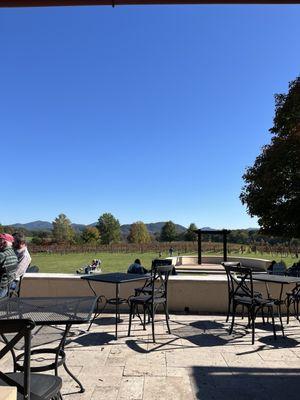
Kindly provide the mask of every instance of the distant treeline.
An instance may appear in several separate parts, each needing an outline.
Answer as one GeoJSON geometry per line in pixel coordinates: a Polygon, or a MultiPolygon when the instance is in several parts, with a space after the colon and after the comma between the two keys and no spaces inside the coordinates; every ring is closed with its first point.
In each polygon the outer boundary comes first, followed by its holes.
{"type": "MultiPolygon", "coordinates": [[[[12,233],[16,231],[23,233],[28,239],[31,247],[35,248],[35,246],[52,247],[76,248],[79,246],[96,248],[127,248],[129,243],[133,247],[135,243],[130,243],[127,236],[121,235],[119,242],[107,245],[103,245],[96,243],[92,240],[91,243],[82,240],[82,233],[77,232],[74,236],[72,243],[57,243],[53,235],[52,231],[32,231],[21,228],[17,229],[11,226],[0,226],[0,232],[12,233]]],[[[248,245],[248,246],[260,248],[266,246],[277,246],[295,248],[300,247],[300,239],[294,238],[289,239],[282,237],[269,236],[262,234],[257,230],[241,229],[231,230],[231,231],[228,235],[228,242],[232,244],[248,245]]],[[[159,233],[151,235],[150,243],[145,243],[144,246],[149,246],[154,249],[159,248],[164,248],[163,243],[177,242],[180,249],[190,246],[188,242],[195,243],[197,242],[197,235],[187,231],[185,232],[178,233],[170,240],[164,240],[159,233]],[[180,242],[184,242],[185,244],[179,243],[180,242]]],[[[202,235],[202,241],[208,243],[222,243],[222,235],[213,234],[215,235],[204,234],[206,235],[202,235]]],[[[137,243],[138,247],[141,245],[137,243]]],[[[190,245],[194,248],[193,244],[190,245]]]]}

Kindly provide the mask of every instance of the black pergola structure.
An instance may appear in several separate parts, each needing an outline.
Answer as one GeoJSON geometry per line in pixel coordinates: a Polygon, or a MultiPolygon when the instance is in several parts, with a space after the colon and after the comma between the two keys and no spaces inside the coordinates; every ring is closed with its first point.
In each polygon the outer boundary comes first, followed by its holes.
{"type": "Polygon", "coordinates": [[[227,236],[231,231],[226,229],[218,230],[205,230],[199,229],[194,231],[198,236],[198,264],[202,264],[202,236],[203,234],[216,235],[220,235],[220,233],[223,237],[223,261],[226,262],[227,260],[227,236]]]}

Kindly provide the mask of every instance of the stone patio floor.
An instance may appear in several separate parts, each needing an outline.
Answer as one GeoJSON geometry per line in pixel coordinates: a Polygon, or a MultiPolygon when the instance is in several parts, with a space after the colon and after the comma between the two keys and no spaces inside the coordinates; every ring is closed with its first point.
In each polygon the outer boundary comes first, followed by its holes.
{"type": "MultiPolygon", "coordinates": [[[[138,320],[134,319],[132,336],[127,338],[128,315],[122,315],[123,322],[119,326],[120,338],[116,341],[114,337],[114,319],[112,315],[106,314],[93,325],[90,332],[83,331],[88,326],[74,326],[66,348],[68,368],[82,381],[86,389],[85,393],[80,394],[75,382],[60,368],[60,374],[63,378],[63,388],[62,392],[64,400],[154,400],[201,399],[205,400],[226,399],[300,399],[300,323],[293,318],[289,325],[285,325],[286,337],[282,337],[279,329],[277,340],[274,340],[270,323],[263,325],[257,318],[257,330],[255,346],[251,344],[251,334],[245,328],[246,320],[239,318],[233,335],[228,336],[228,326],[223,316],[189,315],[171,315],[171,335],[166,333],[166,326],[162,315],[157,315],[156,329],[157,343],[152,343],[151,330],[149,326],[144,332],[138,320]]],[[[1,366],[1,370],[7,370],[11,361],[7,359],[1,366]]],[[[53,340],[58,330],[53,330],[53,340]]],[[[40,332],[36,337],[43,338],[40,332]]],[[[44,336],[49,338],[49,332],[44,336]]]]}

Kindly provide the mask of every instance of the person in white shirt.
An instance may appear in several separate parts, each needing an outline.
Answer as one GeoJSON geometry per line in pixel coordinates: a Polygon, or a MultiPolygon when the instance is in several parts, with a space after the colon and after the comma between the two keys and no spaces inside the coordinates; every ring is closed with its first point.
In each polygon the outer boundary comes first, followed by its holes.
{"type": "Polygon", "coordinates": [[[14,233],[13,236],[14,237],[14,241],[13,246],[18,259],[18,264],[16,272],[16,280],[19,280],[22,275],[24,275],[31,262],[31,257],[26,244],[26,239],[24,235],[20,233],[14,233]]]}

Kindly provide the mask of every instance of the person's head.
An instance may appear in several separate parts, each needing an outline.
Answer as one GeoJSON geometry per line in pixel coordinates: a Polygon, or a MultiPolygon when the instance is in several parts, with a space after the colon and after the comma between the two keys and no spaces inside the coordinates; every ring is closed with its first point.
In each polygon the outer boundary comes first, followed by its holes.
{"type": "Polygon", "coordinates": [[[12,247],[14,241],[14,237],[12,235],[5,233],[1,233],[0,236],[0,251],[2,251],[6,248],[8,247],[12,247]]]}
{"type": "Polygon", "coordinates": [[[22,234],[18,232],[13,234],[14,241],[13,246],[15,250],[19,250],[25,247],[26,247],[26,237],[22,234]]]}
{"type": "Polygon", "coordinates": [[[141,263],[140,259],[137,259],[133,262],[136,264],[142,265],[141,264],[141,263]]]}

